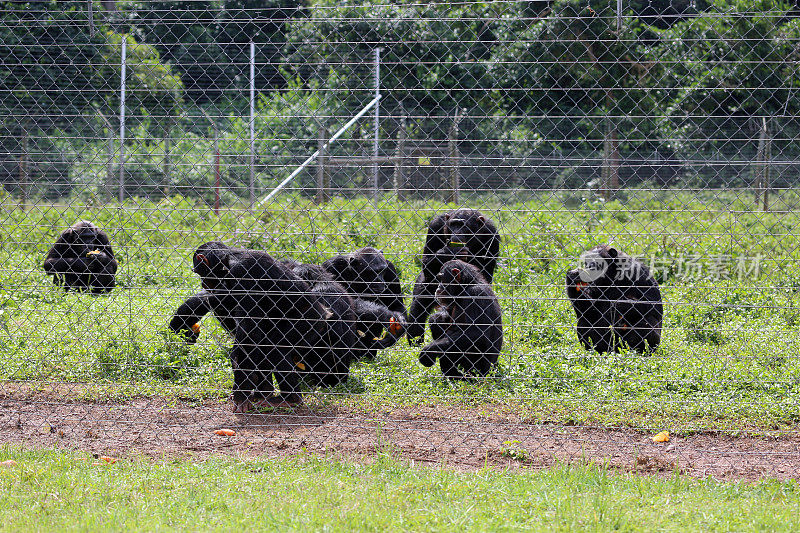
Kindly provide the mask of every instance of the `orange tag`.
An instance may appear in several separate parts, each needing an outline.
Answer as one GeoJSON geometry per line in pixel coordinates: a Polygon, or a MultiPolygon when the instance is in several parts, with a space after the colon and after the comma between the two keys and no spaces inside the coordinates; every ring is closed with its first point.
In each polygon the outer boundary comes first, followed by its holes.
{"type": "Polygon", "coordinates": [[[199,333],[201,328],[201,324],[198,322],[191,326],[191,330],[196,333],[199,333]]]}
{"type": "Polygon", "coordinates": [[[108,456],[100,456],[99,459],[104,462],[112,464],[118,461],[116,460],[118,459],[108,456]]]}
{"type": "Polygon", "coordinates": [[[229,429],[219,429],[214,431],[215,435],[226,436],[232,436],[236,435],[236,431],[229,429]]]}

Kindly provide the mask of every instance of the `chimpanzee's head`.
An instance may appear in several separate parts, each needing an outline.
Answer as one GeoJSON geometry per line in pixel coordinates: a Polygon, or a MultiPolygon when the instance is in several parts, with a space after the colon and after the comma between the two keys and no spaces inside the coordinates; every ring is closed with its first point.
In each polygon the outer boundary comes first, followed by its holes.
{"type": "Polygon", "coordinates": [[[486,283],[477,268],[472,265],[460,260],[450,260],[445,263],[437,276],[438,284],[435,295],[438,304],[445,308],[447,308],[453,304],[454,299],[463,295],[469,286],[478,283],[486,283]]]}
{"type": "Polygon", "coordinates": [[[108,238],[104,232],[90,221],[80,221],[73,225],[64,232],[64,237],[67,242],[78,248],[86,248],[90,249],[109,244],[108,238]]]}
{"type": "Polygon", "coordinates": [[[481,251],[484,243],[479,236],[487,233],[487,220],[485,216],[474,210],[458,210],[444,215],[446,227],[449,239],[445,247],[452,257],[461,258],[467,261],[477,252],[481,251]]]}
{"type": "Polygon", "coordinates": [[[219,241],[211,241],[200,246],[196,251],[193,257],[193,270],[201,279],[201,284],[204,289],[209,290],[213,290],[219,287],[224,280],[229,276],[229,271],[230,247],[219,241]]]}
{"type": "Polygon", "coordinates": [[[381,251],[372,247],[365,247],[353,253],[334,257],[323,263],[323,268],[332,274],[336,280],[346,285],[348,291],[358,295],[380,296],[389,293],[389,281],[394,270],[381,251]]]}

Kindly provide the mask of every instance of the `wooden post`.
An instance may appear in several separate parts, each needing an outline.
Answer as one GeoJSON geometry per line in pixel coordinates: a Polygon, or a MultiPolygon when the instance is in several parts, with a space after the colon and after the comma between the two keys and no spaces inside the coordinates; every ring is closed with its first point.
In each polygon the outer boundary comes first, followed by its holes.
{"type": "Polygon", "coordinates": [[[607,200],[611,199],[619,188],[619,148],[618,133],[615,122],[612,118],[607,116],[605,120],[606,122],[606,133],[604,137],[603,160],[601,171],[601,180],[600,193],[603,198],[607,200]]]}
{"type": "Polygon", "coordinates": [[[20,208],[25,212],[28,202],[28,186],[29,178],[28,174],[29,152],[29,135],[27,123],[23,122],[21,125],[22,128],[20,146],[19,166],[20,192],[20,208]]]}
{"type": "Polygon", "coordinates": [[[219,132],[215,123],[214,128],[214,150],[215,154],[214,165],[214,173],[215,177],[214,194],[215,201],[214,206],[215,215],[219,216],[220,204],[220,159],[219,136],[219,132]]]}
{"type": "Polygon", "coordinates": [[[317,190],[315,201],[318,205],[329,202],[330,178],[326,164],[326,160],[328,137],[327,127],[319,121],[318,126],[319,133],[318,138],[318,149],[316,182],[317,190]]]}
{"type": "Polygon", "coordinates": [[[762,117],[761,127],[759,129],[759,137],[754,168],[754,177],[753,184],[756,209],[761,202],[761,193],[764,186],[765,178],[764,174],[765,170],[764,160],[765,162],[765,149],[767,132],[766,127],[766,120],[762,117]]]}
{"type": "Polygon", "coordinates": [[[405,193],[406,185],[404,172],[405,170],[405,149],[407,130],[407,117],[402,115],[400,123],[400,128],[398,132],[397,145],[395,157],[394,174],[394,187],[397,200],[402,202],[405,198],[405,193]]]}
{"type": "Polygon", "coordinates": [[[103,118],[106,122],[107,126],[107,151],[106,174],[106,178],[103,187],[103,199],[107,202],[111,201],[113,193],[114,171],[114,164],[115,160],[114,149],[115,132],[109,120],[104,115],[103,118]]]}
{"type": "Polygon", "coordinates": [[[455,111],[448,137],[448,166],[450,171],[449,184],[444,201],[457,204],[460,204],[460,154],[457,142],[458,140],[459,124],[463,116],[458,108],[455,111]]]}

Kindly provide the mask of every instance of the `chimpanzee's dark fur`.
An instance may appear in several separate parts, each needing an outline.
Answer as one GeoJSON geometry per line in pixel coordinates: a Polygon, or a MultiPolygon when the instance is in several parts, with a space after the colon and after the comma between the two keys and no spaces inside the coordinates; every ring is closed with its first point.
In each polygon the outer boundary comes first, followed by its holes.
{"type": "Polygon", "coordinates": [[[80,221],[63,231],[49,251],[44,263],[44,269],[47,274],[53,276],[53,282],[62,286],[68,290],[87,290],[96,294],[110,292],[115,286],[115,276],[118,266],[107,233],[89,221],[80,221]]]}
{"type": "Polygon", "coordinates": [[[410,342],[421,343],[428,316],[436,305],[435,291],[437,286],[436,276],[447,261],[455,259],[460,259],[476,267],[486,281],[491,285],[499,254],[500,236],[494,222],[477,210],[471,209],[457,209],[433,217],[429,223],[427,236],[423,251],[422,270],[415,282],[412,304],[409,309],[407,335],[410,342]]]}
{"type": "Polygon", "coordinates": [[[476,267],[460,260],[452,260],[445,263],[437,277],[439,281],[435,296],[442,309],[431,317],[431,328],[434,341],[422,348],[419,359],[424,366],[431,366],[439,358],[442,373],[449,378],[462,378],[475,375],[485,376],[498,361],[503,339],[501,309],[498,300],[491,287],[476,267]]]}
{"type": "Polygon", "coordinates": [[[585,267],[569,271],[566,276],[566,289],[577,317],[577,333],[580,341],[588,349],[593,349],[600,353],[616,351],[625,347],[642,352],[653,350],[660,344],[663,314],[663,303],[658,285],[647,266],[640,261],[606,244],[602,244],[584,252],[585,267]]]}
{"type": "Polygon", "coordinates": [[[353,299],[349,296],[342,285],[335,281],[331,275],[320,266],[283,260],[284,264],[292,265],[291,270],[310,285],[310,293],[318,297],[319,301],[328,311],[326,318],[315,326],[321,334],[320,345],[312,348],[303,361],[299,361],[297,366],[314,381],[327,386],[332,386],[346,380],[349,375],[349,366],[356,358],[355,347],[357,343],[356,324],[353,299]]]}
{"type": "Polygon", "coordinates": [[[335,256],[324,262],[322,266],[339,282],[354,299],[358,334],[357,359],[375,359],[378,350],[392,347],[403,336],[406,322],[406,309],[404,304],[399,272],[394,263],[386,259],[382,252],[372,247],[366,247],[351,253],[335,256]]]}
{"type": "Polygon", "coordinates": [[[405,316],[406,310],[403,300],[403,295],[398,270],[392,262],[386,259],[381,251],[371,247],[366,247],[351,253],[335,256],[323,262],[322,267],[333,275],[334,279],[343,285],[346,290],[352,297],[377,302],[383,305],[391,311],[399,313],[405,316]]]}

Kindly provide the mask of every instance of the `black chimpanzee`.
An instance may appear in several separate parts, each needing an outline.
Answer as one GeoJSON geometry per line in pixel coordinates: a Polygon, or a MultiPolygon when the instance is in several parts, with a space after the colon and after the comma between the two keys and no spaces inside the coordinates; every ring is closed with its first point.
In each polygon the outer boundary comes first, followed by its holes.
{"type": "Polygon", "coordinates": [[[386,259],[382,252],[372,247],[366,247],[351,253],[335,256],[325,261],[322,265],[346,290],[354,299],[358,337],[358,359],[375,359],[378,350],[388,348],[394,345],[404,333],[406,320],[406,309],[404,304],[399,272],[394,263],[386,259]]]}
{"type": "Polygon", "coordinates": [[[62,286],[68,290],[88,290],[95,294],[110,292],[115,286],[115,276],[118,266],[107,233],[89,221],[79,221],[62,232],[48,253],[44,263],[44,269],[47,274],[53,276],[53,282],[62,286]]]}
{"type": "Polygon", "coordinates": [[[450,260],[443,265],[438,276],[438,287],[435,292],[435,296],[442,310],[431,316],[431,328],[434,341],[422,348],[419,358],[420,363],[425,366],[432,366],[438,357],[442,373],[449,378],[462,378],[473,375],[485,376],[498,361],[503,339],[501,309],[496,295],[477,267],[459,260],[450,260]]]}
{"type": "Polygon", "coordinates": [[[392,262],[386,259],[382,252],[372,247],[366,247],[351,253],[335,256],[323,262],[322,267],[333,275],[334,279],[343,285],[348,293],[353,297],[380,303],[391,311],[405,315],[406,311],[398,270],[392,262]]]}
{"type": "MultiPolygon", "coordinates": [[[[401,298],[394,299],[395,292],[388,294],[381,292],[384,287],[399,291],[399,282],[394,265],[384,259],[380,252],[371,248],[366,248],[351,255],[359,258],[360,252],[367,250],[367,256],[373,255],[370,251],[379,255],[366,263],[374,265],[373,274],[366,274],[370,269],[351,264],[361,262],[346,256],[338,256],[331,261],[336,262],[341,258],[346,258],[349,266],[340,270],[345,278],[350,274],[358,274],[350,283],[351,290],[346,290],[343,283],[336,281],[330,270],[315,265],[303,264],[289,258],[281,261],[316,288],[321,284],[330,292],[350,296],[356,333],[355,343],[351,344],[354,360],[375,359],[378,350],[388,348],[394,345],[404,333],[405,321],[404,309],[401,298]],[[403,310],[391,310],[381,302],[390,300],[394,308],[403,310]],[[355,287],[367,292],[365,296],[352,292],[355,287]],[[384,276],[395,281],[387,283],[383,280],[384,276]],[[392,266],[381,267],[382,262],[392,266]],[[371,282],[363,281],[370,278],[371,282]]],[[[333,268],[329,263],[328,268],[333,268]]]]}
{"type": "Polygon", "coordinates": [[[457,209],[433,217],[428,225],[428,231],[422,257],[422,270],[415,282],[412,303],[409,310],[407,334],[410,342],[421,343],[427,318],[436,304],[435,291],[437,287],[436,277],[445,262],[454,259],[460,259],[475,266],[487,282],[491,285],[499,254],[500,236],[494,223],[479,211],[472,209],[457,209]]]}
{"type": "Polygon", "coordinates": [[[324,345],[322,326],[332,313],[319,301],[319,295],[312,293],[310,285],[284,265],[265,252],[230,247],[216,240],[200,246],[193,256],[193,270],[200,276],[203,290],[182,305],[169,325],[174,331],[181,331],[181,325],[190,327],[209,310],[213,311],[225,328],[233,334],[234,345],[230,355],[234,374],[233,402],[235,412],[244,412],[261,403],[272,405],[294,404],[300,401],[298,370],[305,360],[314,360],[315,350],[324,345]],[[274,376],[280,390],[279,396],[273,396],[272,376],[274,376]]]}
{"type": "Polygon", "coordinates": [[[356,331],[356,319],[353,300],[347,293],[342,285],[334,280],[331,274],[318,265],[298,263],[292,260],[283,260],[284,265],[291,265],[291,270],[310,285],[310,293],[317,296],[320,302],[329,312],[322,322],[314,325],[321,334],[321,344],[312,348],[302,361],[298,361],[296,365],[301,371],[307,373],[313,380],[326,386],[333,386],[347,379],[350,365],[357,357],[356,346],[358,342],[356,331]]]}
{"type": "Polygon", "coordinates": [[[643,352],[654,349],[660,344],[663,314],[663,303],[658,285],[647,266],[640,261],[606,244],[601,244],[585,252],[582,256],[583,268],[569,270],[566,276],[566,289],[577,317],[577,333],[580,341],[588,349],[593,349],[600,353],[616,351],[624,347],[643,352]]]}
{"type": "Polygon", "coordinates": [[[370,360],[375,359],[378,351],[393,346],[402,337],[405,332],[406,319],[403,313],[391,310],[382,304],[360,298],[353,299],[357,335],[356,354],[356,360],[366,359],[370,360]]]}

